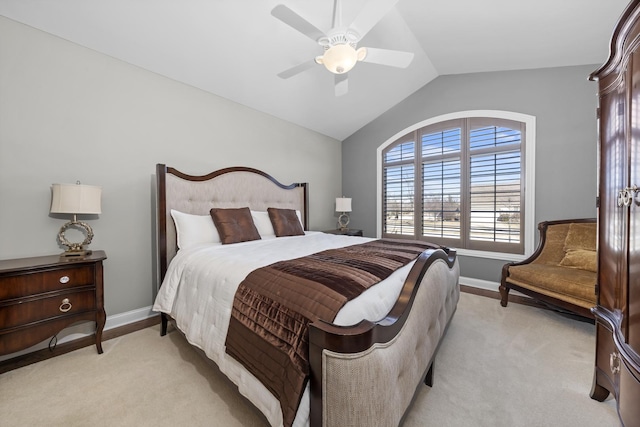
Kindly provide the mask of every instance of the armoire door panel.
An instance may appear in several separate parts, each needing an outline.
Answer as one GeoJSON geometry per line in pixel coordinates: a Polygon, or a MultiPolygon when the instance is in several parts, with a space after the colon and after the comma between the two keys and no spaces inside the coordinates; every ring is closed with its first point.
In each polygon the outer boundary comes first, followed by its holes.
{"type": "MultiPolygon", "coordinates": [[[[627,302],[627,310],[623,314],[627,343],[635,352],[640,354],[640,304],[640,192],[635,192],[633,201],[630,206],[628,224],[629,229],[628,238],[628,273],[627,278],[628,284],[625,288],[622,296],[627,302]],[[632,312],[637,314],[631,317],[632,312]]],[[[630,104],[629,161],[629,185],[640,187],[640,52],[632,54],[630,62],[631,66],[630,104]]]]}
{"type": "Polygon", "coordinates": [[[626,308],[623,312],[625,323],[627,344],[638,354],[640,354],[640,203],[635,202],[631,209],[629,227],[630,225],[628,284],[626,291],[626,296],[628,303],[626,308]]]}
{"type": "Polygon", "coordinates": [[[612,310],[619,307],[618,298],[621,285],[618,272],[623,270],[625,242],[623,238],[625,230],[624,220],[625,214],[624,209],[618,205],[618,195],[620,190],[625,188],[627,179],[626,171],[620,168],[619,164],[627,158],[627,147],[625,135],[625,105],[626,97],[624,80],[620,79],[619,84],[600,96],[600,128],[601,136],[599,177],[600,181],[599,193],[600,202],[598,211],[599,231],[599,267],[598,281],[599,287],[599,305],[612,310]]]}

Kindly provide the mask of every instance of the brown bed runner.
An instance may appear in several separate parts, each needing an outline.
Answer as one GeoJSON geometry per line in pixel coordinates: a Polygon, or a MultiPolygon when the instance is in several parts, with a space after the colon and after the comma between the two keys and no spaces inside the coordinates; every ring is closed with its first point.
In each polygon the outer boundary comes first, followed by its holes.
{"type": "Polygon", "coordinates": [[[439,247],[425,242],[401,240],[381,239],[348,247],[323,251],[309,256],[275,263],[252,271],[240,285],[235,296],[226,343],[226,352],[240,362],[268,388],[280,402],[286,427],[292,425],[309,373],[308,350],[308,323],[321,319],[331,322],[343,305],[414,259],[425,250],[439,247]]]}

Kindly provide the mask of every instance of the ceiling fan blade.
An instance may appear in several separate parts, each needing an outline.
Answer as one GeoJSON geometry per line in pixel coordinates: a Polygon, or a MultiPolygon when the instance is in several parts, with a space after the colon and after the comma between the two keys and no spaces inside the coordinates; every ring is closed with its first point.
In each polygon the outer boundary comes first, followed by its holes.
{"type": "Polygon", "coordinates": [[[335,96],[337,97],[345,95],[348,91],[348,78],[347,73],[343,73],[345,74],[335,74],[335,96]]]}
{"type": "Polygon", "coordinates": [[[391,66],[401,68],[405,68],[409,66],[414,57],[414,53],[401,51],[374,48],[370,48],[366,48],[367,53],[362,62],[391,66]]]}
{"type": "Polygon", "coordinates": [[[349,27],[351,29],[358,33],[361,40],[396,4],[399,0],[369,0],[349,27]]]}
{"type": "Polygon", "coordinates": [[[326,35],[324,33],[312,24],[292,10],[283,5],[277,5],[271,12],[272,15],[286,24],[300,32],[315,41],[326,35]]]}
{"type": "Polygon", "coordinates": [[[295,66],[281,72],[276,75],[283,79],[287,79],[303,72],[311,68],[317,64],[313,60],[309,60],[295,66]]]}

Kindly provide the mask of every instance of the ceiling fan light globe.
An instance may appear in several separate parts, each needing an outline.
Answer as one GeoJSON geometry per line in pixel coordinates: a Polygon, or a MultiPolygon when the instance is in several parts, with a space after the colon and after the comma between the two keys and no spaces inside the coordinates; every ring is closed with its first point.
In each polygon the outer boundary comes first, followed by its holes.
{"type": "Polygon", "coordinates": [[[350,44],[337,44],[326,50],[322,58],[322,64],[331,72],[335,74],[342,74],[351,70],[358,60],[358,55],[355,49],[350,44]]]}

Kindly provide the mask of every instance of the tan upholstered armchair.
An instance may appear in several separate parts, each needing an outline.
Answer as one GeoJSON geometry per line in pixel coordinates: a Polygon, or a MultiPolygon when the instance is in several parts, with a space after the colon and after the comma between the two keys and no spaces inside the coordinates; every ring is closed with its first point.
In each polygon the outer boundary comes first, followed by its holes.
{"type": "Polygon", "coordinates": [[[544,303],[581,316],[593,319],[590,309],[596,304],[596,272],[597,266],[596,243],[597,228],[595,219],[575,219],[541,222],[538,226],[540,233],[540,240],[536,251],[526,260],[503,265],[500,289],[502,307],[507,307],[509,290],[513,289],[544,303]]]}

